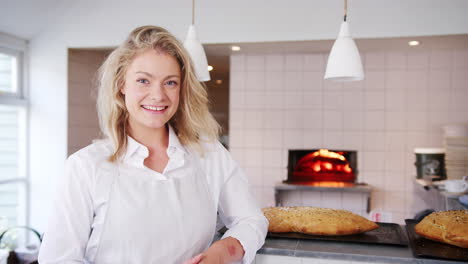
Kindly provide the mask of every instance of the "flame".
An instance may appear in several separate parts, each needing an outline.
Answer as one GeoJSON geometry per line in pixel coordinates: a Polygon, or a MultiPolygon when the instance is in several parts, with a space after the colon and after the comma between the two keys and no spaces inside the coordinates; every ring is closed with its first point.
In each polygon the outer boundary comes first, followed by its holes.
{"type": "Polygon", "coordinates": [[[313,169],[315,172],[319,172],[321,169],[320,163],[316,163],[313,165],[313,169]]]}
{"type": "Polygon", "coordinates": [[[347,173],[351,173],[352,171],[351,167],[348,165],[350,164],[346,164],[345,168],[344,166],[344,171],[347,173]]]}
{"type": "MultiPolygon", "coordinates": [[[[297,181],[302,181],[309,182],[307,181],[327,182],[355,182],[355,176],[354,172],[346,158],[342,154],[342,152],[333,152],[323,148],[302,157],[296,164],[293,174],[297,181]]],[[[332,184],[328,183],[330,185],[337,185],[334,183],[332,184]]]]}
{"type": "Polygon", "coordinates": [[[312,154],[313,157],[319,157],[317,156],[324,157],[333,158],[343,160],[341,161],[345,161],[346,160],[344,156],[338,153],[330,151],[326,149],[320,149],[312,154]]]}
{"type": "Polygon", "coordinates": [[[350,187],[354,187],[355,185],[354,183],[337,181],[311,181],[309,182],[299,182],[295,183],[295,184],[311,186],[316,187],[331,187],[335,188],[350,187]]]}

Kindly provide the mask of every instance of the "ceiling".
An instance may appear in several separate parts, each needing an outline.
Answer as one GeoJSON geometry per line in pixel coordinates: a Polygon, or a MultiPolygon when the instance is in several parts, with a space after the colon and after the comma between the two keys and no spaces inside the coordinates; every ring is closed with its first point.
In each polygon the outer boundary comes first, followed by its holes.
{"type": "MultiPolygon", "coordinates": [[[[333,44],[334,40],[311,40],[309,41],[271,42],[243,43],[238,43],[232,44],[228,43],[218,44],[205,44],[204,47],[207,54],[211,56],[228,56],[232,54],[270,54],[293,53],[310,53],[329,52],[333,44]],[[240,46],[242,51],[234,52],[229,49],[232,45],[240,46]]],[[[362,39],[354,39],[360,51],[383,51],[394,50],[407,51],[422,50],[447,49],[466,48],[468,45],[468,34],[462,35],[452,35],[440,36],[418,37],[384,38],[362,39]],[[417,40],[421,42],[421,46],[411,47],[407,43],[411,40],[417,40]]]]}
{"type": "Polygon", "coordinates": [[[0,0],[0,32],[6,33],[25,39],[31,39],[44,30],[49,26],[59,19],[66,9],[70,8],[72,1],[50,0],[30,1],[32,0],[0,0]]]}
{"type": "MultiPolygon", "coordinates": [[[[211,74],[213,78],[225,79],[229,74],[229,56],[235,54],[257,54],[312,53],[326,53],[330,52],[334,40],[314,40],[312,41],[271,42],[256,43],[214,44],[205,44],[204,47],[208,58],[209,64],[213,66],[214,70],[211,74]],[[241,51],[234,52],[230,50],[232,45],[241,46],[241,51]]],[[[383,38],[367,39],[355,39],[356,44],[360,52],[377,51],[418,51],[440,49],[451,49],[464,48],[468,47],[468,34],[463,35],[455,35],[422,37],[383,38]],[[418,40],[421,44],[415,47],[410,47],[407,43],[411,40],[418,40]]]]}
{"type": "MultiPolygon", "coordinates": [[[[94,22],[100,22],[97,30],[90,30],[90,34],[107,29],[107,22],[117,28],[125,28],[120,30],[114,29],[115,32],[124,32],[138,24],[150,24],[157,23],[184,37],[190,14],[190,1],[184,0],[165,1],[161,0],[102,0],[98,1],[90,0],[69,1],[57,0],[0,0],[0,32],[8,33],[29,40],[50,29],[66,29],[87,29],[73,25],[90,25],[94,22]],[[163,23],[168,18],[176,18],[167,25],[163,23]],[[129,7],[139,8],[137,12],[130,12],[129,7]]],[[[197,21],[207,32],[217,32],[214,37],[208,33],[199,36],[211,43],[229,41],[242,41],[237,37],[216,37],[224,34],[224,31],[231,32],[233,36],[241,36],[250,39],[278,40],[283,39],[299,40],[304,39],[330,39],[330,32],[338,32],[335,16],[341,17],[342,0],[327,1],[319,0],[297,0],[292,3],[285,1],[255,1],[245,0],[229,1],[206,0],[197,2],[197,21]],[[252,37],[244,32],[240,34],[242,30],[260,33],[260,37],[252,37]],[[269,34],[272,32],[281,32],[281,35],[269,34]],[[245,18],[239,19],[240,13],[245,18]]],[[[387,36],[445,34],[466,33],[466,17],[463,12],[467,5],[465,0],[451,0],[451,5],[439,0],[358,0],[349,5],[349,10],[354,20],[353,28],[363,36],[387,36]],[[392,26],[397,30],[391,34],[392,26]],[[376,21],[390,21],[384,24],[376,21]],[[426,2],[422,7],[420,2],[426,2]]]]}

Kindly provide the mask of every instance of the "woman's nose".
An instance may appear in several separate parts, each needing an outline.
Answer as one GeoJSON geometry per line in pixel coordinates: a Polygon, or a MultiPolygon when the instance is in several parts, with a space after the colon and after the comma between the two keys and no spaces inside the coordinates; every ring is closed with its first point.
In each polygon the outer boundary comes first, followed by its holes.
{"type": "Polygon", "coordinates": [[[153,100],[157,100],[159,101],[165,99],[166,95],[164,88],[162,85],[153,85],[150,90],[150,94],[149,94],[151,99],[153,100]]]}

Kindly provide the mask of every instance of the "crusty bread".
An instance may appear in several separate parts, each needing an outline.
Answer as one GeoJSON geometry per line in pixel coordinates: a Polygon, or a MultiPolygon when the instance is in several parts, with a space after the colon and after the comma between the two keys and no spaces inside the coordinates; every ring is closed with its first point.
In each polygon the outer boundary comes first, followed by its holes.
{"type": "Polygon", "coordinates": [[[415,231],[417,234],[429,239],[465,248],[468,248],[468,210],[455,210],[453,211],[448,211],[434,212],[427,216],[415,226],[415,231]]]}
{"type": "Polygon", "coordinates": [[[269,222],[269,232],[276,232],[280,233],[285,232],[296,232],[315,235],[348,235],[361,233],[378,228],[377,224],[365,218],[345,210],[310,207],[271,207],[261,209],[269,222]]]}

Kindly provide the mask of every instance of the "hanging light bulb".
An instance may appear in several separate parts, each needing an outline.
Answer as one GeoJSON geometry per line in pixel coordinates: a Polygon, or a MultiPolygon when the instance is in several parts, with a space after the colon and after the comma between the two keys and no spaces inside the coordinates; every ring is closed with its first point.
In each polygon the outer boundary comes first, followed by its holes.
{"type": "Polygon", "coordinates": [[[208,70],[208,64],[205,52],[201,43],[198,38],[196,31],[195,24],[195,0],[192,0],[192,23],[189,28],[186,39],[185,38],[184,46],[188,52],[192,59],[194,65],[196,76],[199,81],[207,81],[211,80],[210,75],[208,70]]]}
{"type": "Polygon", "coordinates": [[[341,25],[338,37],[334,43],[329,56],[326,70],[324,78],[329,80],[340,81],[357,81],[365,79],[360,55],[356,45],[350,34],[349,25],[347,21],[347,0],[345,0],[345,9],[344,20],[341,25]]]}

